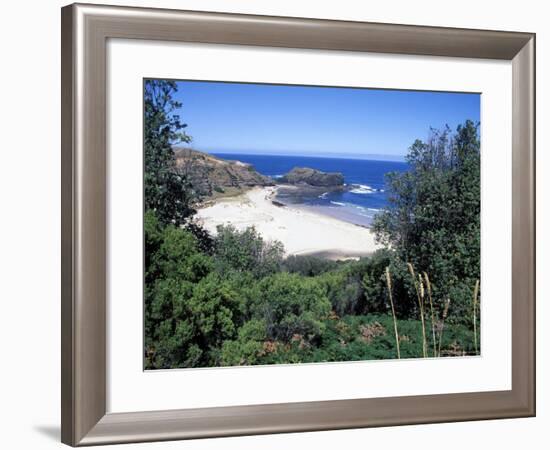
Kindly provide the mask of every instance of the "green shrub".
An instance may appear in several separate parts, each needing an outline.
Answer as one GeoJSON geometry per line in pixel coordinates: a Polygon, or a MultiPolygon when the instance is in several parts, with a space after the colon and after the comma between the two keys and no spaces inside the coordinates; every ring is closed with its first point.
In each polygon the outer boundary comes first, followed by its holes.
{"type": "Polygon", "coordinates": [[[254,227],[250,227],[243,231],[239,231],[232,225],[222,226],[218,226],[217,235],[214,242],[214,252],[219,271],[223,272],[227,270],[248,271],[259,277],[267,276],[280,270],[284,252],[284,248],[280,242],[276,241],[271,242],[265,241],[259,234],[254,227]]]}
{"type": "Polygon", "coordinates": [[[301,255],[290,255],[282,262],[282,269],[290,273],[296,273],[305,276],[312,277],[335,269],[341,264],[338,262],[313,256],[301,255]]]}
{"type": "Polygon", "coordinates": [[[267,339],[266,329],[267,327],[265,321],[255,319],[245,323],[239,330],[237,339],[224,342],[222,347],[221,358],[221,365],[249,365],[258,364],[264,354],[264,344],[267,339]]]}
{"type": "Polygon", "coordinates": [[[258,291],[259,297],[255,299],[252,309],[253,317],[265,321],[268,339],[277,340],[287,343],[297,334],[310,343],[321,335],[324,329],[323,321],[330,313],[330,303],[323,288],[317,280],[301,277],[295,274],[290,274],[282,272],[263,279],[259,282],[258,291]]]}

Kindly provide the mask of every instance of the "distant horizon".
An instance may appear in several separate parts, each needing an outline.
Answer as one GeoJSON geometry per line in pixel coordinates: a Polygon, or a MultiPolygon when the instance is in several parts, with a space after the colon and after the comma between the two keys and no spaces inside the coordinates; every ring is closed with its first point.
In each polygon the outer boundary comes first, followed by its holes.
{"type": "Polygon", "coordinates": [[[294,157],[298,158],[302,157],[313,158],[336,159],[357,160],[363,160],[405,162],[406,155],[396,155],[370,154],[352,155],[340,153],[314,153],[295,153],[291,154],[282,152],[261,152],[257,150],[217,150],[202,149],[191,146],[177,145],[172,148],[182,150],[190,150],[216,156],[223,156],[227,155],[240,156],[263,156],[286,157],[294,157]]]}
{"type": "Polygon", "coordinates": [[[214,155],[227,155],[260,156],[289,157],[294,157],[298,158],[302,157],[313,158],[340,159],[372,160],[379,161],[386,161],[405,162],[405,155],[365,154],[360,155],[337,153],[295,153],[291,154],[282,152],[269,152],[247,151],[242,150],[238,151],[232,150],[223,151],[216,150],[212,151],[208,150],[197,150],[214,155]]]}
{"type": "Polygon", "coordinates": [[[188,127],[184,130],[192,139],[189,145],[208,152],[222,153],[340,158],[355,159],[402,160],[416,139],[427,140],[431,128],[440,129],[448,125],[453,131],[467,120],[480,122],[480,95],[473,93],[394,90],[369,88],[335,87],[204,81],[176,81],[177,91],[173,98],[183,105],[174,111],[188,127]],[[375,153],[365,153],[363,149],[376,149],[375,153]]]}

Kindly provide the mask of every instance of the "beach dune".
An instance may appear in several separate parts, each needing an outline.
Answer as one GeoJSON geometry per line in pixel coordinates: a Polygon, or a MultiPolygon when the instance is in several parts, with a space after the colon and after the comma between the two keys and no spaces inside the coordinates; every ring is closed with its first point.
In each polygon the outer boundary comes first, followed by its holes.
{"type": "Polygon", "coordinates": [[[231,224],[241,231],[253,225],[265,240],[277,240],[283,243],[287,255],[316,255],[331,259],[347,259],[369,255],[380,247],[375,241],[373,233],[367,228],[339,220],[313,211],[292,206],[279,206],[271,202],[278,187],[256,187],[236,197],[221,198],[198,210],[197,219],[210,233],[215,234],[217,225],[231,224]]]}

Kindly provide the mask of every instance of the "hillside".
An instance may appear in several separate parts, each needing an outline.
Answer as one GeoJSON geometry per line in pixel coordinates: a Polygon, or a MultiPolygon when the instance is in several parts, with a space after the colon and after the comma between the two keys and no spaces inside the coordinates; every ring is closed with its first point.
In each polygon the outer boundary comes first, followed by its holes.
{"type": "Polygon", "coordinates": [[[176,166],[178,170],[187,175],[194,189],[202,196],[209,196],[231,192],[239,191],[245,188],[256,186],[269,186],[274,184],[272,179],[262,175],[255,170],[253,166],[239,161],[226,160],[218,158],[206,153],[191,149],[175,148],[176,166]]]}

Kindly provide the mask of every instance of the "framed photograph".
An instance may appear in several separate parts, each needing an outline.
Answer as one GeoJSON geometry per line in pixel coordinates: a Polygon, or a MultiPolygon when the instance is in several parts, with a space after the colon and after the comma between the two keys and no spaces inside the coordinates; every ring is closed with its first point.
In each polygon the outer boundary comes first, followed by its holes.
{"type": "Polygon", "coordinates": [[[73,446],[534,416],[535,412],[535,36],[531,33],[459,29],[76,4],[62,8],[62,442],[73,446]]]}

